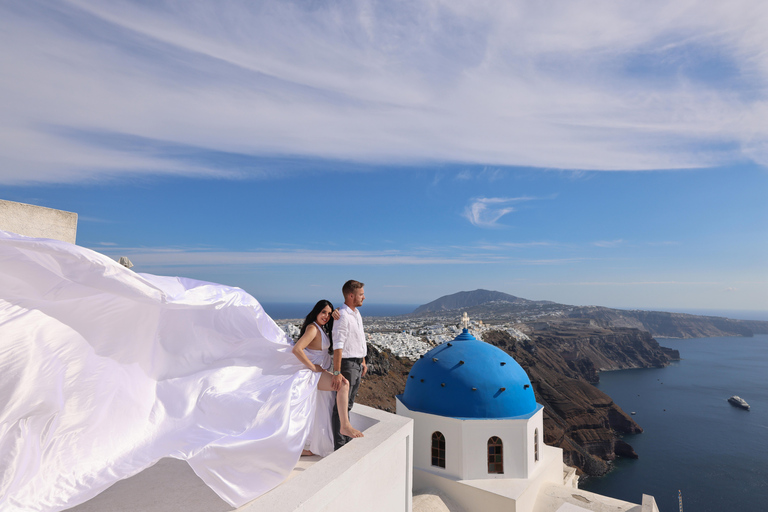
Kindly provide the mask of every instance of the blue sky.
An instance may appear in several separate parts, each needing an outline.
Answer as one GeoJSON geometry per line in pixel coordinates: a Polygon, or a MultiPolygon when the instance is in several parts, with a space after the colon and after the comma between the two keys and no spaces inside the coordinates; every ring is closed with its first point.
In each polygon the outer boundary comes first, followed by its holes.
{"type": "Polygon", "coordinates": [[[340,286],[348,277],[365,281],[368,302],[420,304],[455,291],[487,288],[527,298],[618,307],[768,310],[768,34],[768,4],[761,2],[588,2],[299,2],[0,1],[0,198],[78,212],[78,243],[115,257],[127,254],[140,272],[188,276],[242,287],[264,302],[304,302],[322,298],[338,299],[340,286]]]}

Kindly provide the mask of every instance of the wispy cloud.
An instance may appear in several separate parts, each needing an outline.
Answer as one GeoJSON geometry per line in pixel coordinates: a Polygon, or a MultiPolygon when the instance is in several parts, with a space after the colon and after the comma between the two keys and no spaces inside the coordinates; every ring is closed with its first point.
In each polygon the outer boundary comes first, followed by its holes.
{"type": "Polygon", "coordinates": [[[628,247],[648,246],[651,247],[667,247],[680,245],[680,242],[676,241],[655,241],[635,242],[631,242],[624,239],[617,239],[613,240],[603,240],[592,242],[590,245],[603,248],[628,247]]]}
{"type": "Polygon", "coordinates": [[[522,265],[529,265],[533,266],[548,265],[562,265],[575,263],[580,261],[584,261],[588,258],[552,258],[550,259],[541,259],[513,260],[515,264],[522,265]]]}
{"type": "Polygon", "coordinates": [[[542,241],[534,241],[530,242],[503,242],[491,244],[487,243],[481,243],[474,245],[479,249],[494,251],[499,251],[513,249],[526,249],[535,248],[554,247],[560,245],[554,242],[542,241]]]}
{"type": "Polygon", "coordinates": [[[575,1],[546,4],[490,1],[466,4],[439,0],[323,2],[189,0],[177,3],[161,2],[73,0],[66,2],[3,2],[0,6],[0,44],[4,48],[0,95],[0,183],[80,181],[141,174],[202,175],[222,177],[265,176],[296,167],[290,160],[296,158],[368,163],[479,162],[493,166],[526,166],[575,170],[668,169],[706,166],[749,159],[768,164],[768,102],[768,6],[760,0],[620,3],[575,1]]]}
{"type": "Polygon", "coordinates": [[[633,281],[624,282],[612,281],[607,282],[595,281],[584,281],[582,282],[547,282],[535,283],[539,286],[627,286],[650,285],[672,285],[676,286],[681,285],[717,285],[722,283],[706,281],[693,282],[691,281],[633,281]]]}
{"type": "Polygon", "coordinates": [[[328,251],[314,250],[248,251],[224,251],[171,248],[126,248],[118,249],[110,248],[108,252],[114,256],[120,255],[128,255],[135,264],[154,268],[163,267],[241,265],[416,265],[469,264],[489,262],[487,258],[468,256],[447,257],[435,255],[397,251],[328,251]]]}
{"type": "Polygon", "coordinates": [[[513,242],[501,243],[500,246],[508,248],[520,248],[543,247],[550,247],[560,245],[554,242],[540,241],[535,241],[533,242],[525,242],[515,243],[513,242]]]}
{"type": "Polygon", "coordinates": [[[116,259],[120,256],[128,256],[137,267],[157,269],[176,267],[198,267],[247,265],[325,265],[334,266],[357,265],[464,265],[500,263],[523,266],[554,265],[571,263],[580,259],[576,258],[557,259],[553,258],[523,259],[490,253],[473,251],[462,253],[452,250],[446,252],[444,247],[438,248],[420,248],[411,250],[351,251],[315,250],[301,248],[276,250],[232,251],[211,249],[170,247],[141,247],[137,248],[108,246],[97,249],[116,259]]]}
{"type": "Polygon", "coordinates": [[[616,239],[618,240],[604,241],[599,241],[593,242],[593,245],[598,247],[605,248],[612,248],[620,246],[625,244],[625,241],[622,239],[616,239]]]}
{"type": "Polygon", "coordinates": [[[675,246],[680,245],[680,241],[666,241],[654,242],[650,241],[652,242],[647,242],[647,245],[654,247],[657,246],[675,246]]]}
{"type": "Polygon", "coordinates": [[[500,218],[516,209],[508,205],[511,200],[502,198],[476,198],[465,208],[464,215],[473,225],[480,227],[498,227],[497,222],[500,218]]]}
{"type": "Polygon", "coordinates": [[[504,174],[505,170],[497,167],[492,168],[486,166],[479,170],[471,171],[466,169],[459,172],[455,177],[456,180],[463,181],[467,181],[473,179],[480,179],[492,182],[496,181],[502,178],[504,174]]]}
{"type": "Polygon", "coordinates": [[[462,214],[471,223],[476,226],[486,228],[495,228],[501,226],[497,223],[503,216],[515,211],[515,208],[511,204],[536,199],[531,197],[519,197],[515,198],[473,198],[462,214]]]}

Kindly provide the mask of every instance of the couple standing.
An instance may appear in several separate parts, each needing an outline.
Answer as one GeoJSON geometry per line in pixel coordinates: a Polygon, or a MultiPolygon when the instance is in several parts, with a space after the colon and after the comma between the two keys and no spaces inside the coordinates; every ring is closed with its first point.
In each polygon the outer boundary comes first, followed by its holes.
{"type": "MultiPolygon", "coordinates": [[[[335,451],[353,438],[363,437],[362,433],[352,427],[349,421],[349,414],[358,391],[361,379],[367,372],[366,358],[367,350],[361,314],[358,309],[365,299],[363,283],[350,279],[341,287],[345,302],[339,309],[333,310],[332,304],[326,300],[320,300],[306,318],[293,351],[297,358],[311,370],[323,373],[317,385],[320,391],[335,391],[336,397],[331,418],[333,445],[335,451]],[[333,351],[331,370],[326,370],[329,358],[326,351],[332,344],[333,351]]],[[[317,409],[307,448],[302,455],[320,454],[325,456],[330,453],[330,436],[326,435],[327,413],[330,409],[330,404],[323,400],[318,400],[317,409]]],[[[327,398],[329,394],[320,394],[327,398]]]]}
{"type": "Polygon", "coordinates": [[[352,281],[343,287],[345,301],[334,330],[327,325],[334,308],[326,303],[310,320],[311,342],[327,357],[322,367],[299,357],[282,329],[266,313],[256,299],[239,288],[185,278],[135,273],[104,255],[61,241],[31,238],[0,230],[0,365],[0,509],[4,512],[50,512],[67,509],[90,499],[120,480],[135,475],[167,456],[187,461],[199,478],[232,507],[240,507],[283,482],[295,467],[315,423],[323,428],[329,453],[335,449],[331,424],[336,423],[338,445],[361,434],[349,425],[348,413],[365,370],[366,345],[358,308],[364,301],[363,284],[352,281]],[[341,403],[335,423],[330,419],[333,399],[341,403]],[[323,423],[312,421],[322,408],[326,416],[323,423]],[[328,350],[332,337],[335,351],[334,363],[328,350]],[[319,388],[345,392],[317,393],[319,388]],[[321,395],[326,402],[324,408],[317,405],[321,395]]]}

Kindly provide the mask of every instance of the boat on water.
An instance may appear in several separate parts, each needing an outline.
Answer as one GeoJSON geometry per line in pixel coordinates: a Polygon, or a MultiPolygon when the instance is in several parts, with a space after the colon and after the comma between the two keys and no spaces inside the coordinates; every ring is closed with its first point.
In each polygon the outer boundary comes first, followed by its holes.
{"type": "Polygon", "coordinates": [[[750,407],[748,403],[743,399],[738,396],[734,395],[734,396],[729,397],[728,402],[737,407],[742,408],[746,410],[750,410],[750,407]]]}

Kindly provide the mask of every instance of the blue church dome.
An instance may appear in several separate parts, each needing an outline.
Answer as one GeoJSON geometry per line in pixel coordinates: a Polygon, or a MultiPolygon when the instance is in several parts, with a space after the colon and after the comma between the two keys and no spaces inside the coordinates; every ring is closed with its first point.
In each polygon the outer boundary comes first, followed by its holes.
{"type": "Polygon", "coordinates": [[[476,339],[465,329],[452,342],[444,343],[432,349],[414,364],[409,374],[404,393],[398,397],[409,410],[454,418],[509,418],[530,415],[538,409],[529,378],[522,368],[509,354],[494,346],[476,339]]]}

